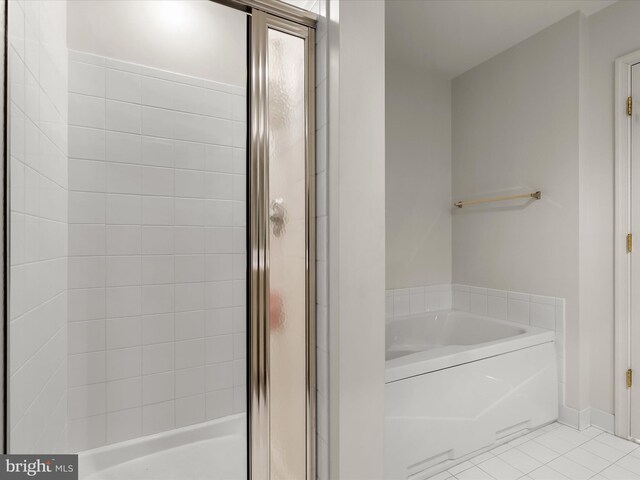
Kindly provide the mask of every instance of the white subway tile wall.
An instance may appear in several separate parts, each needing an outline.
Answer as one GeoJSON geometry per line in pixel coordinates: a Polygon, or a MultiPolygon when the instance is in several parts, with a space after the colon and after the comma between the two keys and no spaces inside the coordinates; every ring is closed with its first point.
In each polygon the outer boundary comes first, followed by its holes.
{"type": "Polygon", "coordinates": [[[445,310],[449,310],[452,308],[453,296],[452,285],[446,284],[420,287],[386,290],[386,317],[391,318],[399,316],[445,310]]]}
{"type": "Polygon", "coordinates": [[[498,319],[555,331],[556,335],[555,343],[558,359],[558,389],[560,406],[565,406],[565,346],[564,342],[565,322],[565,299],[559,298],[456,284],[439,285],[391,290],[386,290],[386,319],[408,315],[424,313],[441,310],[459,310],[498,319]]]}
{"type": "MultiPolygon", "coordinates": [[[[29,2],[9,2],[9,59],[11,223],[9,341],[11,345],[9,363],[10,384],[9,399],[11,405],[9,421],[12,453],[31,453],[37,451],[66,451],[67,357],[67,94],[66,8],[65,2],[33,1],[29,2]]],[[[78,216],[86,214],[82,210],[73,212],[78,216]]]]}
{"type": "Polygon", "coordinates": [[[70,449],[78,451],[209,420],[245,411],[246,329],[246,242],[245,87],[225,85],[79,52],[69,52],[69,387],[70,449]]]}

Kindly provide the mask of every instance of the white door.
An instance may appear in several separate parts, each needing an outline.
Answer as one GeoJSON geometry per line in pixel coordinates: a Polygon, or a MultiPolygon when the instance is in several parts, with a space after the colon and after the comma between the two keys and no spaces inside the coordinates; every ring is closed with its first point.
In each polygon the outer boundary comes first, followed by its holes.
{"type": "MultiPolygon", "coordinates": [[[[633,111],[630,119],[631,137],[631,202],[630,206],[631,218],[631,232],[634,236],[635,250],[631,255],[631,273],[630,310],[631,314],[630,337],[630,369],[640,375],[640,257],[638,249],[640,248],[640,64],[634,64],[631,69],[631,95],[633,102],[633,111]]],[[[629,389],[630,399],[630,434],[632,438],[640,439],[640,391],[637,384],[629,389]]]]}

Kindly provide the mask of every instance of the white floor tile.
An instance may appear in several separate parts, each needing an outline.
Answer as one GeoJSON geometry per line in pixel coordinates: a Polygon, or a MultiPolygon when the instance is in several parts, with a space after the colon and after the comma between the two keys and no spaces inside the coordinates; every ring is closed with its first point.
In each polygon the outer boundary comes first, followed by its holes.
{"type": "Polygon", "coordinates": [[[562,456],[548,463],[549,467],[572,480],[586,480],[593,476],[594,472],[575,462],[569,459],[565,456],[562,456]]]}
{"type": "Polygon", "coordinates": [[[496,456],[501,454],[515,447],[513,447],[513,446],[508,443],[502,445],[491,450],[490,452],[496,456]]]}
{"type": "Polygon", "coordinates": [[[615,464],[602,471],[600,475],[609,480],[636,480],[640,479],[640,477],[629,471],[615,464]]]}
{"type": "Polygon", "coordinates": [[[471,462],[476,465],[490,459],[494,457],[494,455],[490,452],[486,452],[470,459],[471,462]]]}
{"type": "Polygon", "coordinates": [[[515,447],[524,443],[528,441],[528,440],[525,436],[521,436],[507,443],[510,445],[514,447],[515,447]]]}
{"type": "Polygon", "coordinates": [[[517,448],[513,448],[497,457],[523,473],[526,474],[542,466],[542,463],[534,459],[517,448]]]}
{"type": "Polygon", "coordinates": [[[458,474],[456,477],[459,480],[494,480],[493,477],[488,474],[476,466],[466,470],[458,474]]]}
{"type": "Polygon", "coordinates": [[[542,429],[539,429],[535,430],[524,436],[529,440],[531,440],[536,438],[546,433],[547,432],[542,429]]]}
{"type": "Polygon", "coordinates": [[[557,436],[556,436],[551,432],[539,437],[535,440],[548,448],[560,454],[564,454],[575,448],[580,445],[580,443],[570,442],[557,436]]]}
{"type": "Polygon", "coordinates": [[[604,432],[598,428],[591,426],[579,432],[581,433],[588,436],[592,438],[597,436],[603,434],[604,432]]]}
{"type": "Polygon", "coordinates": [[[602,458],[611,462],[616,462],[625,455],[624,452],[622,452],[597,440],[598,436],[596,439],[590,441],[582,445],[581,447],[589,452],[594,454],[602,458]]]}
{"type": "Polygon", "coordinates": [[[471,480],[475,479],[484,480],[492,479],[499,480],[640,480],[640,445],[617,437],[593,427],[581,431],[575,430],[567,426],[554,423],[473,458],[448,471],[458,479],[471,480]]]}
{"type": "Polygon", "coordinates": [[[626,455],[615,464],[621,467],[632,472],[636,475],[640,476],[640,459],[629,455],[626,455]]]}
{"type": "Polygon", "coordinates": [[[518,449],[538,461],[544,464],[558,457],[560,454],[552,450],[543,445],[537,441],[530,441],[526,443],[519,446],[518,449]]]}
{"type": "Polygon", "coordinates": [[[577,446],[590,440],[592,437],[582,432],[563,425],[549,433],[567,441],[577,446]]]}
{"type": "Polygon", "coordinates": [[[499,458],[497,457],[486,461],[478,465],[481,469],[497,480],[516,480],[524,474],[520,471],[499,458]]]}
{"type": "Polygon", "coordinates": [[[629,453],[637,449],[638,445],[633,442],[626,440],[620,438],[615,436],[608,433],[604,433],[599,435],[595,440],[617,449],[625,453],[629,453]]]}
{"type": "Polygon", "coordinates": [[[537,469],[530,473],[529,472],[529,477],[535,480],[563,480],[567,478],[567,477],[545,465],[537,469]]]}
{"type": "Polygon", "coordinates": [[[452,476],[448,471],[447,471],[443,471],[445,472],[442,472],[433,476],[429,477],[429,480],[446,480],[453,477],[452,476]]]}
{"type": "Polygon", "coordinates": [[[466,461],[453,467],[447,470],[452,475],[456,476],[461,472],[470,468],[474,466],[474,464],[469,461],[466,461]]]}
{"type": "Polygon", "coordinates": [[[550,424],[545,426],[546,427],[541,428],[542,431],[548,432],[555,429],[563,425],[557,422],[555,422],[550,424]]]}
{"type": "Polygon", "coordinates": [[[611,462],[600,457],[588,451],[581,447],[579,447],[566,454],[566,458],[567,458],[587,468],[596,474],[609,466],[611,462]]]}

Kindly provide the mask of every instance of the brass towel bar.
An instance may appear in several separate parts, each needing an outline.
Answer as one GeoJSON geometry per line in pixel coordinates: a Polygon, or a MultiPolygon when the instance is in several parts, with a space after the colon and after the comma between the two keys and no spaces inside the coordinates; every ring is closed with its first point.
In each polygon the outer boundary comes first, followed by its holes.
{"type": "Polygon", "coordinates": [[[493,202],[503,201],[526,198],[532,198],[537,200],[541,199],[542,194],[540,190],[532,193],[514,195],[506,196],[501,196],[489,198],[484,198],[466,201],[459,201],[454,204],[456,207],[461,208],[465,206],[474,205],[493,202]]]}

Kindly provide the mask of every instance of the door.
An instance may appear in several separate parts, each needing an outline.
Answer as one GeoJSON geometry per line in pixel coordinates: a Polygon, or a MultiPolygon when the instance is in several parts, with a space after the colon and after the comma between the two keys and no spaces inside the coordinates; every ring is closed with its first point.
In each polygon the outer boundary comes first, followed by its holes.
{"type": "Polygon", "coordinates": [[[252,367],[257,373],[253,393],[252,426],[256,432],[269,432],[268,436],[252,435],[252,472],[269,472],[270,480],[315,478],[315,346],[314,244],[315,232],[314,191],[313,56],[314,30],[253,10],[252,27],[254,47],[254,98],[259,99],[252,108],[255,129],[252,141],[252,192],[256,214],[251,222],[254,241],[252,305],[257,307],[252,314],[252,367]],[[263,350],[260,338],[266,339],[263,350]]]}
{"type": "MultiPolygon", "coordinates": [[[[630,148],[631,158],[631,199],[630,203],[631,231],[636,238],[640,238],[640,64],[636,64],[631,67],[631,96],[634,107],[630,122],[631,136],[631,144],[630,148]]],[[[640,261],[635,251],[635,254],[631,256],[630,307],[630,370],[636,372],[640,372],[640,261]]],[[[630,399],[630,437],[640,440],[640,393],[632,387],[629,391],[630,399]]]]}

